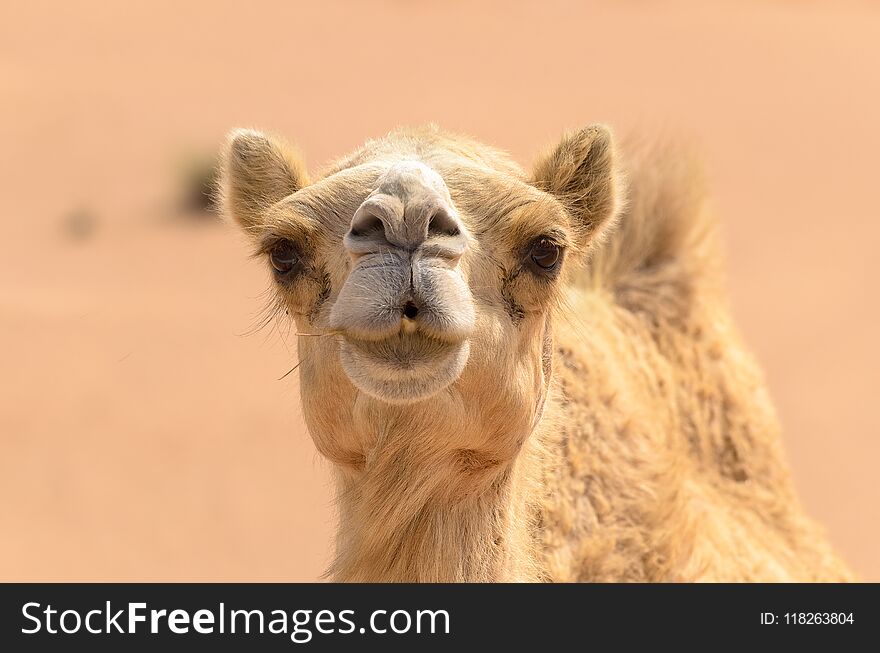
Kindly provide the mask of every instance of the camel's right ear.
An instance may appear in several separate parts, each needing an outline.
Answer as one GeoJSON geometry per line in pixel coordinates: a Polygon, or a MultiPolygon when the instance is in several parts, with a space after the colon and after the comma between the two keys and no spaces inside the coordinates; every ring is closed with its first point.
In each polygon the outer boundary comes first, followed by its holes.
{"type": "Polygon", "coordinates": [[[247,129],[237,129],[229,133],[221,155],[220,197],[223,213],[232,218],[246,231],[253,231],[262,225],[264,213],[272,205],[308,184],[307,174],[304,163],[295,151],[283,142],[258,131],[247,129]]]}
{"type": "Polygon", "coordinates": [[[533,174],[533,182],[537,187],[554,195],[569,210],[575,221],[574,227],[577,243],[585,248],[614,223],[622,204],[623,180],[618,168],[618,162],[611,133],[607,127],[596,124],[566,135],[557,146],[538,161],[533,174]]]}

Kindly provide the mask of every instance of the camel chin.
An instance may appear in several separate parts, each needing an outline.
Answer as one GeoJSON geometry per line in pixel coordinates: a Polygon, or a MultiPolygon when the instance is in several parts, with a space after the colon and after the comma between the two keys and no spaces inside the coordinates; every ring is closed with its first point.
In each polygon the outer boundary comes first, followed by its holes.
{"type": "Polygon", "coordinates": [[[458,379],[467,364],[470,352],[470,346],[468,340],[452,343],[417,336],[398,336],[380,342],[364,341],[348,338],[343,340],[339,352],[342,368],[353,384],[361,391],[381,401],[392,404],[410,404],[425,400],[446,388],[458,379]]]}

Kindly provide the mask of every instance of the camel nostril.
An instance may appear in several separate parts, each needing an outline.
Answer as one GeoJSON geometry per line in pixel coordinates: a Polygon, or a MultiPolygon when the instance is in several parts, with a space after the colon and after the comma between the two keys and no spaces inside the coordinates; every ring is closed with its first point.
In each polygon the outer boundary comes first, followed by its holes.
{"type": "Polygon", "coordinates": [[[404,317],[411,320],[415,318],[418,314],[418,308],[413,302],[409,301],[404,305],[403,312],[404,317]]]}
{"type": "Polygon", "coordinates": [[[356,237],[370,236],[384,233],[385,226],[382,220],[378,216],[365,212],[356,215],[351,225],[350,230],[351,236],[356,237]]]}
{"type": "Polygon", "coordinates": [[[429,235],[438,235],[454,237],[460,235],[460,229],[457,221],[447,210],[440,208],[430,219],[428,227],[428,231],[429,235]]]}

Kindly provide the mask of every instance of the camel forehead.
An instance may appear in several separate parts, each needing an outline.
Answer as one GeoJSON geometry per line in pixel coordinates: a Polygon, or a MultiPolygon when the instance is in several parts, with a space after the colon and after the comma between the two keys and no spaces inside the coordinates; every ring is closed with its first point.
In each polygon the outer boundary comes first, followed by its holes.
{"type": "Polygon", "coordinates": [[[517,178],[524,178],[523,170],[505,152],[475,140],[455,134],[444,132],[433,126],[414,128],[403,128],[394,131],[382,138],[370,140],[352,152],[340,158],[327,171],[327,177],[342,170],[372,162],[395,160],[415,160],[422,161],[436,170],[441,171],[445,167],[464,164],[489,168],[517,178]]]}

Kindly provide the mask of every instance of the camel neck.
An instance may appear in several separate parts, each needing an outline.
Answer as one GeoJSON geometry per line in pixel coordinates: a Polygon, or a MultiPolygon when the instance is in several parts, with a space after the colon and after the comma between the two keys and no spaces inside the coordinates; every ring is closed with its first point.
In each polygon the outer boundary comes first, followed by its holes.
{"type": "Polygon", "coordinates": [[[522,454],[512,461],[503,463],[482,459],[479,453],[459,451],[439,457],[427,466],[423,457],[412,458],[401,452],[390,458],[375,454],[360,472],[340,471],[338,481],[339,525],[336,560],[331,569],[332,576],[339,581],[446,582],[486,582],[533,580],[537,577],[534,567],[527,487],[531,482],[527,457],[522,454]]]}

